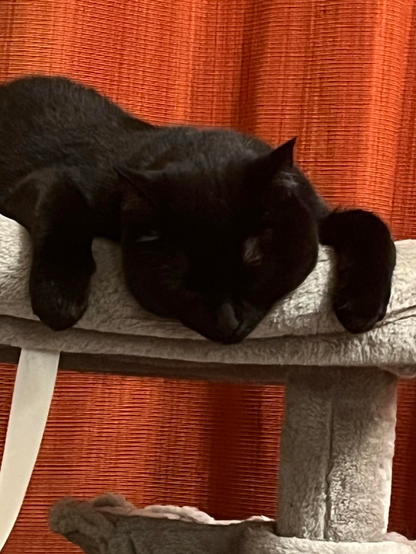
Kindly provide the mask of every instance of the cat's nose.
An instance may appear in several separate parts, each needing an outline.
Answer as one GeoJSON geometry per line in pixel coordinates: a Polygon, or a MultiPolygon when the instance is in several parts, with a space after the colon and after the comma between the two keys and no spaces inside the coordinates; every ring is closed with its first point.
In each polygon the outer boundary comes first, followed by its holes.
{"type": "Polygon", "coordinates": [[[263,308],[256,307],[249,303],[243,301],[239,302],[233,302],[227,299],[220,307],[217,312],[217,322],[216,331],[220,336],[214,340],[223,344],[235,344],[240,342],[250,334],[264,317],[268,311],[263,308]]]}
{"type": "Polygon", "coordinates": [[[224,338],[233,333],[237,329],[240,324],[240,320],[238,314],[233,305],[230,301],[226,301],[221,305],[217,311],[217,323],[219,331],[224,334],[224,338]]]}
{"type": "Polygon", "coordinates": [[[227,300],[221,305],[217,311],[217,330],[221,337],[220,341],[224,344],[228,344],[240,342],[247,335],[244,315],[243,311],[239,305],[227,300]]]}

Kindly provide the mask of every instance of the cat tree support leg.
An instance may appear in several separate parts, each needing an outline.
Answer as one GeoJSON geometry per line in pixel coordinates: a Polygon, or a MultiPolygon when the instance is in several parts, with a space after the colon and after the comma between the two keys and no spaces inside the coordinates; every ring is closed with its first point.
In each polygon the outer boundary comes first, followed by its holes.
{"type": "Polygon", "coordinates": [[[289,373],[287,385],[285,422],[282,438],[279,483],[279,507],[278,530],[282,536],[316,540],[370,542],[382,540],[387,530],[395,434],[397,377],[376,368],[298,368],[289,373]]]}

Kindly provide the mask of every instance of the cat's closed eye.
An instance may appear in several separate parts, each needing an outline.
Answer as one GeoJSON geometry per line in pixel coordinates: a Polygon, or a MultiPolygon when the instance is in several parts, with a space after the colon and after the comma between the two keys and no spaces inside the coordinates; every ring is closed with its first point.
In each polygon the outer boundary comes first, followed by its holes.
{"type": "Polygon", "coordinates": [[[145,234],[138,237],[137,242],[141,243],[150,242],[157,240],[160,238],[160,234],[156,231],[149,231],[149,232],[145,234]]]}

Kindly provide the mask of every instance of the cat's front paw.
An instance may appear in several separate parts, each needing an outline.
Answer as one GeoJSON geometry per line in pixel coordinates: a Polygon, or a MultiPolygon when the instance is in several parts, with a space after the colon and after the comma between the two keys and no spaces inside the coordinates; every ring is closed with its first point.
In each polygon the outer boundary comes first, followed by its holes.
{"type": "Polygon", "coordinates": [[[76,324],[81,318],[87,309],[90,277],[94,270],[94,266],[93,262],[77,270],[73,267],[47,269],[32,267],[30,283],[30,293],[33,313],[45,324],[53,330],[58,331],[64,330],[76,324]]]}
{"type": "Polygon", "coordinates": [[[371,330],[377,323],[383,319],[386,313],[389,299],[389,293],[386,299],[386,294],[379,295],[373,291],[356,291],[340,290],[335,296],[333,303],[333,308],[338,319],[345,329],[350,333],[357,334],[371,330]]]}
{"type": "Polygon", "coordinates": [[[32,310],[37,317],[45,324],[53,330],[58,331],[64,330],[74,325],[80,320],[87,308],[88,302],[88,287],[84,290],[71,290],[54,280],[43,280],[32,284],[31,289],[32,310]]]}

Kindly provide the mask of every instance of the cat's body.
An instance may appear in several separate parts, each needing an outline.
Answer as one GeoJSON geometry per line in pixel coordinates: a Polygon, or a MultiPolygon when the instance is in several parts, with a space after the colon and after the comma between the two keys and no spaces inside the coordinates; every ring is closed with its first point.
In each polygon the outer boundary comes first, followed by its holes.
{"type": "Polygon", "coordinates": [[[384,316],[390,293],[391,277],[395,262],[395,250],[386,226],[374,215],[358,210],[331,212],[293,162],[293,140],[274,151],[262,141],[230,131],[200,130],[190,127],[156,127],[132,117],[100,94],[63,78],[30,77],[0,86],[0,212],[24,225],[31,232],[34,248],[30,285],[33,310],[52,329],[63,329],[77,322],[87,307],[89,279],[95,267],[90,248],[94,235],[121,241],[127,282],[133,294],[144,307],[161,316],[174,317],[206,337],[221,342],[238,342],[250,333],[277,300],[298,286],[312,270],[316,261],[318,241],[333,246],[338,254],[337,286],[333,305],[342,324],[353,333],[367,330],[384,316]]]}

